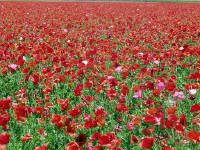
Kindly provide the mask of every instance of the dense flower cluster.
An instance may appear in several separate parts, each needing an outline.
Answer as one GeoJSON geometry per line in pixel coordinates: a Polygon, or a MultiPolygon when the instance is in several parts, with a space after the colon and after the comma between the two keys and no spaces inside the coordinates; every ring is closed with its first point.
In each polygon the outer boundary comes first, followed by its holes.
{"type": "Polygon", "coordinates": [[[19,149],[52,150],[56,149],[77,150],[102,150],[106,149],[115,150],[146,149],[155,148],[165,150],[177,150],[183,147],[187,149],[198,149],[200,142],[200,95],[199,91],[200,87],[200,31],[199,27],[200,8],[198,4],[188,4],[130,3],[99,3],[73,2],[0,2],[0,149],[12,148],[19,149]]]}

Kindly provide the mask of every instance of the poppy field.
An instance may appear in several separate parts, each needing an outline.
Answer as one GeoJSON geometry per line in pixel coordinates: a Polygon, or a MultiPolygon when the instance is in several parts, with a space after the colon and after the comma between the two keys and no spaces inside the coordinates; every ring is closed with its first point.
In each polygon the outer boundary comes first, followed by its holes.
{"type": "Polygon", "coordinates": [[[200,14],[200,4],[132,3],[74,2],[0,2],[0,150],[136,150],[148,149],[157,150],[198,150],[200,146],[200,14]]]}

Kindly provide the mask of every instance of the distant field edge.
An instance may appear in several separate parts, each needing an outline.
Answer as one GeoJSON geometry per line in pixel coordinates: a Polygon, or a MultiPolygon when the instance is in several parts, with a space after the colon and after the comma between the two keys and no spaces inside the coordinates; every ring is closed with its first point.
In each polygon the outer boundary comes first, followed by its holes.
{"type": "Polygon", "coordinates": [[[0,2],[5,1],[38,1],[53,2],[121,2],[119,3],[124,2],[128,2],[139,3],[143,2],[144,3],[150,3],[148,2],[153,3],[153,2],[160,3],[200,3],[200,0],[163,0],[165,1],[161,0],[0,0],[0,2]]]}

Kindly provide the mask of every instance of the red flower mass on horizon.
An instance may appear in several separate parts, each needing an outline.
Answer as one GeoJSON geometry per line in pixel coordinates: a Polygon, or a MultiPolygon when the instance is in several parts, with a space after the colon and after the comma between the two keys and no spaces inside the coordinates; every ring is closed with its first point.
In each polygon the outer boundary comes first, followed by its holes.
{"type": "Polygon", "coordinates": [[[200,106],[199,102],[200,78],[200,46],[200,31],[199,27],[200,21],[200,8],[198,4],[137,3],[71,2],[6,2],[0,2],[0,127],[3,133],[0,134],[0,149],[25,148],[27,144],[30,149],[40,150],[55,149],[78,150],[102,150],[106,149],[115,150],[135,149],[137,147],[148,149],[158,147],[163,150],[175,150],[180,145],[187,149],[191,148],[191,143],[196,149],[200,142],[200,134],[198,130],[200,123],[200,106]],[[178,135],[178,141],[174,135],[178,135]]]}

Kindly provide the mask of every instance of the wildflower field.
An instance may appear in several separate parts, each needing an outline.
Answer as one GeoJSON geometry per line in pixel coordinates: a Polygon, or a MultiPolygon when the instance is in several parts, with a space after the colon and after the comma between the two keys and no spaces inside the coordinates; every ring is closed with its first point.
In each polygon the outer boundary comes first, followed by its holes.
{"type": "Polygon", "coordinates": [[[136,150],[150,149],[155,150],[199,150],[200,146],[200,14],[200,4],[132,3],[74,2],[0,2],[0,150],[136,150]]]}

